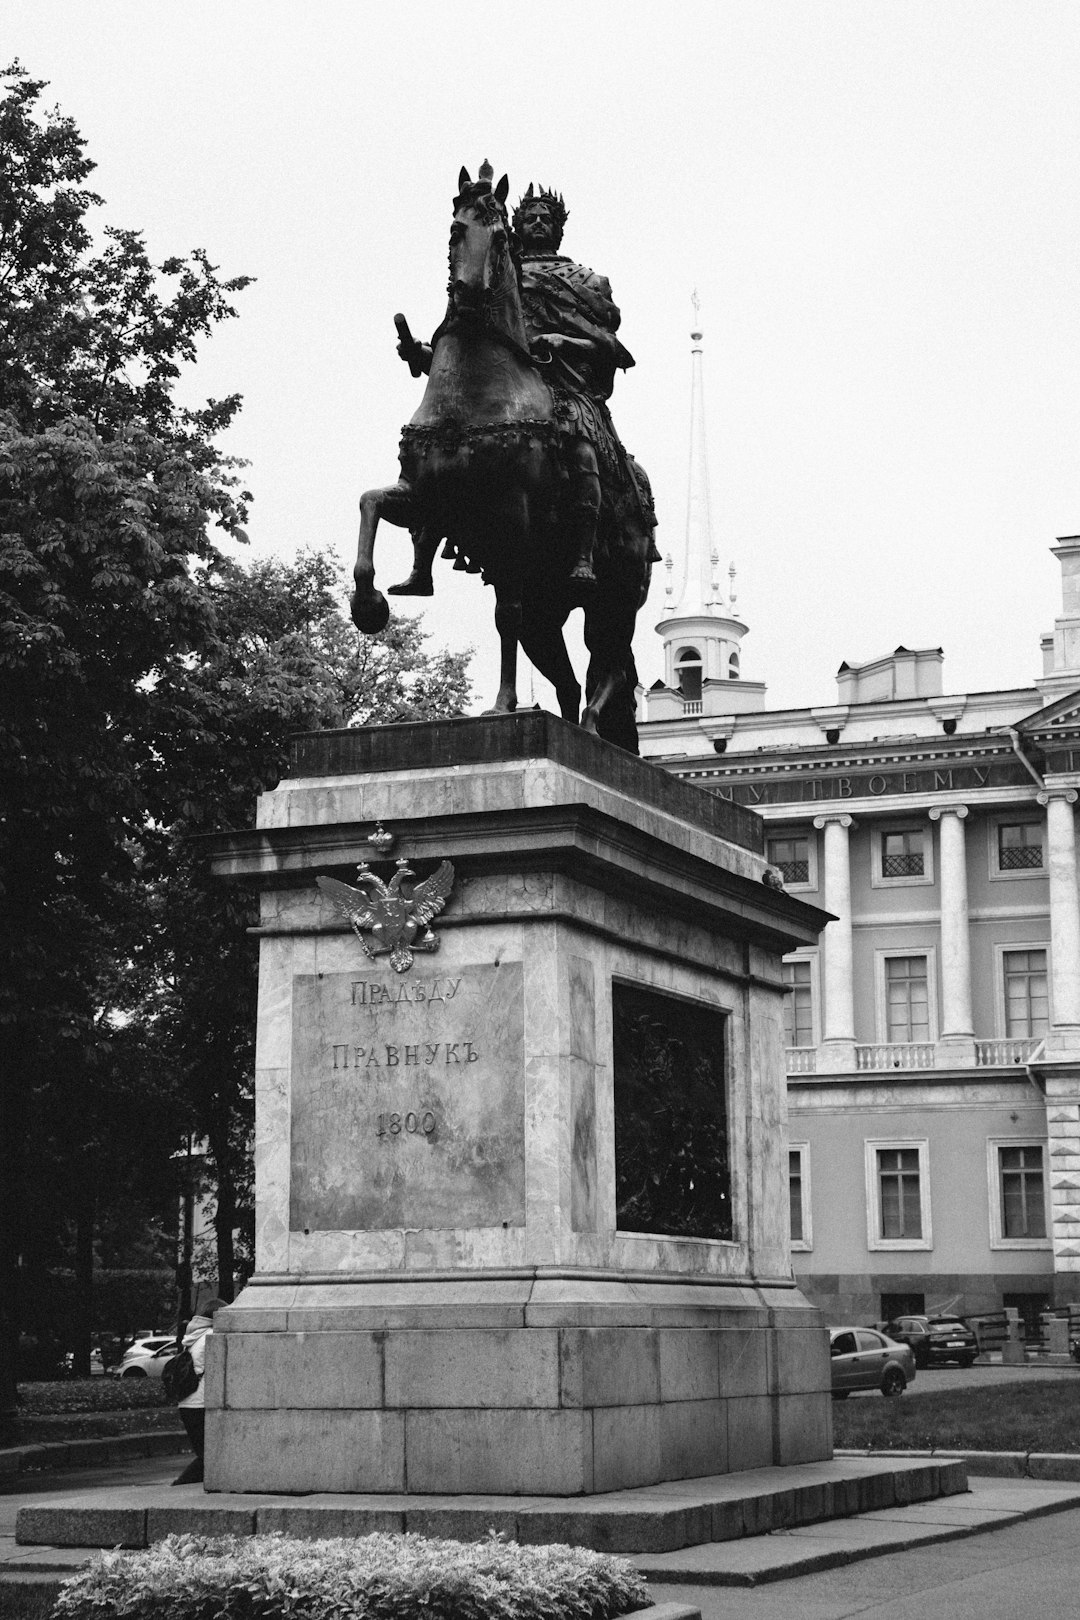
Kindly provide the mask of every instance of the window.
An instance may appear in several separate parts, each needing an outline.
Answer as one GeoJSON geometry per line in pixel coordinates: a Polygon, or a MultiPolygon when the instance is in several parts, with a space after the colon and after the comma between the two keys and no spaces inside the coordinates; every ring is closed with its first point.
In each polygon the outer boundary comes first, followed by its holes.
{"type": "Polygon", "coordinates": [[[1043,870],[1043,828],[1040,822],[1024,822],[1020,823],[1000,823],[997,828],[997,867],[999,873],[1038,870],[1043,870]]]}
{"type": "Polygon", "coordinates": [[[889,1239],[922,1239],[919,1157],[917,1149],[878,1149],[878,1172],[880,1195],[880,1236],[889,1239]]]}
{"type": "Polygon", "coordinates": [[[999,1147],[1002,1212],[1002,1233],[1006,1239],[1045,1238],[1046,1230],[1042,1153],[1041,1146],[999,1147]]]}
{"type": "Polygon", "coordinates": [[[925,1294],[907,1293],[883,1293],[880,1297],[880,1308],[881,1318],[887,1322],[896,1322],[898,1318],[909,1316],[922,1317],[925,1309],[925,1294]]]}
{"type": "Polygon", "coordinates": [[[1046,1249],[1051,1246],[1047,1231],[1045,1153],[1045,1143],[1031,1140],[1001,1138],[988,1140],[988,1175],[990,1211],[991,1247],[997,1249],[1046,1249]]]}
{"type": "Polygon", "coordinates": [[[812,1249],[809,1149],[808,1144],[793,1144],[789,1146],[788,1167],[788,1179],[791,1245],[793,1250],[806,1251],[812,1249]]]}
{"type": "Polygon", "coordinates": [[[874,836],[871,880],[874,887],[929,884],[933,882],[933,844],[927,825],[904,825],[883,826],[874,836]]]}
{"type": "Polygon", "coordinates": [[[767,856],[769,863],[780,870],[786,884],[799,885],[808,885],[810,880],[810,841],[808,835],[793,835],[768,839],[767,856]]]}
{"type": "Polygon", "coordinates": [[[703,672],[701,656],[697,648],[685,648],[678,653],[676,660],[676,672],[679,691],[685,702],[701,702],[702,696],[702,686],[703,672]]]}
{"type": "Polygon", "coordinates": [[[812,1047],[816,1045],[814,1025],[814,1005],[812,975],[813,963],[809,956],[801,956],[782,962],[783,977],[787,990],[783,1004],[785,1046],[790,1047],[812,1047]]]}
{"type": "Polygon", "coordinates": [[[1045,948],[1007,949],[1002,952],[1002,971],[1004,994],[1005,1034],[1007,1039],[1036,1038],[1046,1034],[1049,1024],[1049,998],[1047,952],[1045,948]]]}
{"type": "Polygon", "coordinates": [[[882,876],[886,878],[906,878],[924,875],[924,835],[922,830],[883,832],[882,837],[882,876]]]}
{"type": "Polygon", "coordinates": [[[728,674],[730,679],[738,679],[740,674],[740,662],[738,652],[732,652],[729,657],[728,662],[728,674]]]}
{"type": "Polygon", "coordinates": [[[885,957],[885,985],[886,1039],[888,1043],[928,1042],[931,1038],[930,1027],[929,988],[927,956],[913,956],[885,957]]]}
{"type": "Polygon", "coordinates": [[[930,1209],[928,1145],[927,1140],[886,1141],[870,1140],[866,1142],[867,1235],[868,1248],[872,1250],[927,1250],[932,1248],[930,1209]]]}

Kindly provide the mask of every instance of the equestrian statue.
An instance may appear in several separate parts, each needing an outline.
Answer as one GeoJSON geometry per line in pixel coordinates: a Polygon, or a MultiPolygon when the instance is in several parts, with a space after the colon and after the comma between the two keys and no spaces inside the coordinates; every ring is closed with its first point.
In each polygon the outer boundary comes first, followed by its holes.
{"type": "Polygon", "coordinates": [[[414,339],[403,316],[395,316],[401,358],[428,381],[419,408],[402,432],[397,483],[363,493],[351,615],[362,632],[376,633],[388,623],[389,605],[374,583],[374,540],[380,518],[411,530],[413,569],[389,594],[431,596],[433,564],[440,542],[457,569],[480,573],[496,592],[495,624],[500,638],[500,684],[491,713],[515,710],[517,645],[554,687],[563,717],[577,723],[582,693],[565,646],[562,629],[572,609],[582,607],[589,659],[582,726],[636,754],[635,671],[631,645],[636,615],[646,598],[653,564],[655,516],[648,478],[618,440],[607,406],[616,372],[635,363],[617,336],[620,315],[607,280],[558,253],[567,213],[561,196],[529,186],[509,222],[506,175],[493,188],[491,167],[485,162],[475,182],[461,169],[450,235],[448,307],[429,345],[414,339]]]}

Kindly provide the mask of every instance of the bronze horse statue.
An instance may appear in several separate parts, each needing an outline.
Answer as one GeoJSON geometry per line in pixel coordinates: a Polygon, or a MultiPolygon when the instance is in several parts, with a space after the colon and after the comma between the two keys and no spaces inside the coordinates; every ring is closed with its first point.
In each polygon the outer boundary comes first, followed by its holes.
{"type": "MultiPolygon", "coordinates": [[[[494,187],[483,172],[475,183],[462,168],[450,237],[449,307],[432,340],[430,371],[421,405],[402,432],[397,483],[363,493],[351,616],[360,630],[374,635],[388,622],[389,605],[374,583],[374,542],[380,517],[412,531],[418,562],[409,581],[397,591],[430,595],[430,584],[417,586],[442,538],[457,567],[480,573],[496,592],[495,624],[500,638],[500,682],[491,714],[516,710],[517,645],[555,688],[562,717],[577,723],[581,693],[563,638],[563,627],[575,601],[569,582],[573,560],[559,508],[566,476],[561,464],[554,399],[543,377],[544,357],[531,352],[522,307],[519,263],[506,209],[507,176],[494,187]]],[[[631,646],[636,615],[647,595],[654,551],[651,518],[645,500],[620,504],[618,518],[610,501],[602,501],[595,556],[596,585],[585,601],[585,642],[590,654],[582,727],[637,753],[634,707],[637,678],[631,646]]],[[[643,469],[633,464],[634,487],[648,489],[643,469]]]]}

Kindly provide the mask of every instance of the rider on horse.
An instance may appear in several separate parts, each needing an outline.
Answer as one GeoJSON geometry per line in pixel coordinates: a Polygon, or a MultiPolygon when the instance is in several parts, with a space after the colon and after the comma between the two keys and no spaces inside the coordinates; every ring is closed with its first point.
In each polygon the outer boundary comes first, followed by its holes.
{"type": "MultiPolygon", "coordinates": [[[[571,596],[583,602],[595,586],[594,555],[602,508],[611,519],[606,527],[621,528],[629,507],[651,528],[656,525],[648,479],[620,443],[607,406],[617,370],[627,370],[636,362],[616,336],[621,318],[606,278],[558,253],[568,212],[560,195],[529,186],[512,216],[520,251],[523,311],[530,347],[553,394],[566,484],[562,512],[571,563],[569,578],[571,596]]],[[[417,555],[411,579],[391,590],[396,594],[430,594],[430,564],[435,542],[433,537],[416,535],[417,555]]],[[[397,352],[416,372],[430,368],[431,348],[403,334],[397,352]]]]}
{"type": "Polygon", "coordinates": [[[537,196],[531,183],[514,212],[513,222],[522,250],[522,301],[532,350],[551,365],[544,373],[554,395],[565,469],[569,482],[565,516],[571,534],[573,562],[570,579],[577,595],[594,585],[593,559],[602,493],[616,510],[627,498],[640,501],[641,492],[633,477],[607,407],[617,370],[627,370],[636,362],[616,336],[621,318],[607,279],[559,253],[567,212],[562,197],[544,189],[537,196]]]}

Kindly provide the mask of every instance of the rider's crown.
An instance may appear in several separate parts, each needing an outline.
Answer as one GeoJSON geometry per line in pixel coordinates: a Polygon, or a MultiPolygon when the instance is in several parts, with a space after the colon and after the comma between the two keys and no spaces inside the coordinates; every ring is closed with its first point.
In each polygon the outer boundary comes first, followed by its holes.
{"type": "Polygon", "coordinates": [[[537,195],[534,191],[534,187],[532,182],[519,201],[513,215],[513,221],[515,228],[519,226],[523,214],[530,205],[543,204],[550,214],[556,227],[557,233],[561,237],[568,215],[562,195],[547,189],[541,189],[537,195]]]}

